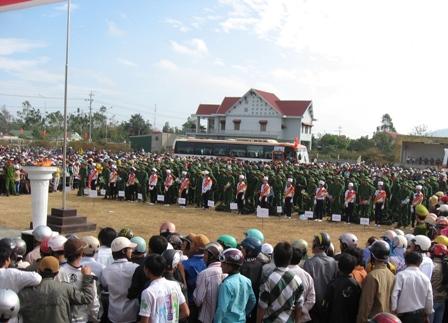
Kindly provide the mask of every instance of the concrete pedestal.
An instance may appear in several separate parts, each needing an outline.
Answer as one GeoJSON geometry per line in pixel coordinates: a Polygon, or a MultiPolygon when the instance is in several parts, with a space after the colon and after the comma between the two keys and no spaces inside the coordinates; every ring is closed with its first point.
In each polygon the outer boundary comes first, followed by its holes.
{"type": "Polygon", "coordinates": [[[52,175],[57,169],[57,167],[51,166],[23,166],[23,170],[27,173],[30,180],[31,189],[32,209],[32,219],[33,229],[40,225],[47,225],[48,196],[49,188],[49,180],[52,179],[52,175]]]}

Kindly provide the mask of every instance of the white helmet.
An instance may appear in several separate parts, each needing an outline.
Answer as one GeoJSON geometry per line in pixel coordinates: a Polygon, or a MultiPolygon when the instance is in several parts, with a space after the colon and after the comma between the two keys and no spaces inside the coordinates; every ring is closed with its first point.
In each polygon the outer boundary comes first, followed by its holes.
{"type": "Polygon", "coordinates": [[[407,240],[407,245],[410,246],[412,241],[412,238],[413,240],[415,236],[411,234],[406,234],[405,236],[407,240]]]}
{"type": "Polygon", "coordinates": [[[403,231],[399,229],[394,229],[393,231],[395,232],[397,236],[401,236],[399,235],[404,236],[405,235],[403,231]]]}
{"type": "Polygon", "coordinates": [[[394,248],[407,248],[408,243],[407,238],[403,235],[397,235],[393,240],[393,244],[394,248]]]}
{"type": "Polygon", "coordinates": [[[412,242],[414,242],[416,246],[420,246],[420,249],[423,251],[428,251],[431,245],[431,241],[427,236],[421,235],[416,235],[412,240],[412,242]]]}
{"type": "Polygon", "coordinates": [[[52,232],[51,228],[45,225],[38,225],[33,231],[33,235],[35,240],[39,242],[41,242],[47,238],[51,238],[52,236],[52,232]]]}
{"type": "Polygon", "coordinates": [[[383,240],[392,242],[394,237],[397,236],[396,232],[395,232],[391,230],[386,230],[388,231],[385,231],[381,237],[383,240]]]}
{"type": "Polygon", "coordinates": [[[348,247],[356,247],[358,243],[358,239],[354,234],[348,233],[344,233],[338,240],[342,243],[343,243],[348,247]]]}
{"type": "Polygon", "coordinates": [[[60,235],[58,235],[51,238],[50,239],[48,243],[48,247],[54,252],[59,251],[63,251],[64,249],[64,245],[67,240],[68,239],[60,235]]]}
{"type": "Polygon", "coordinates": [[[14,291],[7,289],[0,289],[0,319],[5,320],[7,320],[11,318],[16,317],[19,311],[20,307],[20,303],[19,299],[17,295],[14,291]]]}

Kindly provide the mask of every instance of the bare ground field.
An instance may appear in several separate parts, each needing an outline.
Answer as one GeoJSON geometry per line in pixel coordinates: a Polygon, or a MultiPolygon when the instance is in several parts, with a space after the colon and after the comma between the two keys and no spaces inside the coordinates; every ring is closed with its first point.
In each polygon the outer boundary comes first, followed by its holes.
{"type": "MultiPolygon", "coordinates": [[[[143,237],[147,241],[153,235],[157,235],[161,223],[168,221],[175,223],[177,231],[185,235],[192,233],[203,233],[212,241],[216,239],[223,234],[233,235],[239,242],[244,238],[244,232],[251,228],[256,228],[263,232],[266,242],[273,245],[281,241],[290,241],[301,238],[311,243],[314,234],[324,231],[330,235],[336,251],[339,251],[339,244],[337,240],[342,234],[349,232],[355,234],[359,240],[359,247],[364,248],[366,240],[371,236],[379,236],[391,226],[374,227],[372,223],[368,226],[330,222],[325,221],[319,222],[298,220],[297,213],[289,220],[282,217],[272,216],[267,219],[258,218],[254,215],[238,215],[234,213],[230,213],[202,210],[189,205],[184,210],[175,205],[166,207],[159,203],[154,206],[147,204],[105,200],[101,198],[77,197],[75,192],[69,192],[67,196],[66,204],[67,208],[76,208],[79,215],[87,216],[89,222],[97,223],[97,231],[77,233],[80,237],[88,235],[97,235],[100,228],[108,226],[112,227],[118,231],[124,227],[132,229],[135,235],[143,237]]],[[[0,226],[21,230],[29,229],[29,224],[31,220],[31,195],[22,195],[17,197],[0,197],[0,226]]],[[[54,208],[62,208],[62,192],[49,193],[48,214],[54,208]]]]}

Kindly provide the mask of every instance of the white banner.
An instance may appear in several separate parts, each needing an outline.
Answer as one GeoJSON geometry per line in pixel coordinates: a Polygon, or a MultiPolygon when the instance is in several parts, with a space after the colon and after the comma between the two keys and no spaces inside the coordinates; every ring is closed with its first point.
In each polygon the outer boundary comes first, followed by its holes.
{"type": "Polygon", "coordinates": [[[182,204],[180,205],[186,204],[186,199],[184,198],[178,198],[178,204],[182,204]]]}
{"type": "Polygon", "coordinates": [[[96,190],[91,190],[89,196],[91,198],[96,198],[98,195],[96,190]]]}
{"type": "Polygon", "coordinates": [[[71,192],[71,187],[67,186],[65,188],[66,193],[67,192],[71,192]]]}
{"type": "Polygon", "coordinates": [[[237,203],[230,203],[230,210],[238,210],[238,206],[237,203]]]}
{"type": "Polygon", "coordinates": [[[105,196],[106,194],[106,190],[105,189],[101,189],[100,191],[100,195],[105,196]]]}
{"type": "Polygon", "coordinates": [[[36,6],[49,4],[53,3],[62,2],[65,0],[0,0],[0,12],[5,12],[15,10],[23,9],[36,6]]]}
{"type": "Polygon", "coordinates": [[[121,197],[125,197],[125,191],[118,191],[118,196],[121,197]]]}
{"type": "Polygon", "coordinates": [[[309,219],[313,219],[314,215],[313,216],[313,211],[305,211],[305,213],[304,213],[307,218],[309,219]]]}
{"type": "Polygon", "coordinates": [[[265,208],[257,208],[257,217],[266,218],[270,217],[269,216],[269,209],[265,208]]]}
{"type": "Polygon", "coordinates": [[[369,218],[360,218],[360,224],[362,225],[366,225],[368,226],[370,222],[369,218]]]}
{"type": "Polygon", "coordinates": [[[142,198],[143,198],[141,193],[138,193],[137,196],[138,200],[142,200],[142,198]]]}
{"type": "Polygon", "coordinates": [[[281,214],[283,212],[282,207],[283,206],[277,206],[277,213],[281,214]]]}
{"type": "Polygon", "coordinates": [[[332,217],[332,221],[336,222],[340,222],[341,220],[341,215],[339,214],[333,214],[332,217]]]}
{"type": "Polygon", "coordinates": [[[84,195],[89,195],[89,191],[91,191],[87,188],[85,188],[84,191],[84,195]]]}
{"type": "Polygon", "coordinates": [[[208,207],[214,207],[215,206],[215,202],[211,200],[209,200],[208,203],[208,207]]]}
{"type": "Polygon", "coordinates": [[[164,195],[157,195],[157,201],[162,201],[163,203],[164,199],[164,195]]]}

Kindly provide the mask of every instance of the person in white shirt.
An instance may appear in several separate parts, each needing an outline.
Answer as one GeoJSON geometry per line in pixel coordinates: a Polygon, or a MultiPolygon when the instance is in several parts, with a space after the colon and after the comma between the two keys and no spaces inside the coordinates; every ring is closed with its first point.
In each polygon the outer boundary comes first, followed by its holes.
{"type": "Polygon", "coordinates": [[[133,299],[131,300],[127,298],[128,290],[131,284],[133,274],[138,265],[129,261],[132,256],[132,248],[136,247],[136,243],[131,243],[126,237],[118,237],[112,241],[111,248],[114,260],[113,263],[105,267],[102,273],[101,284],[105,291],[109,291],[109,305],[107,317],[113,323],[129,323],[136,322],[138,313],[139,306],[138,299],[133,299]]]}
{"type": "Polygon", "coordinates": [[[148,180],[149,189],[150,197],[150,205],[155,205],[157,196],[157,191],[156,186],[157,188],[158,177],[156,173],[157,171],[156,167],[151,169],[151,174],[148,180]]]}
{"type": "Polygon", "coordinates": [[[105,266],[110,265],[114,260],[112,256],[111,245],[112,241],[117,237],[117,233],[114,229],[109,227],[106,227],[101,229],[98,235],[98,239],[101,245],[98,251],[94,256],[94,259],[99,263],[105,266]]]}
{"type": "Polygon", "coordinates": [[[185,318],[189,316],[189,310],[184,296],[178,283],[174,281],[169,281],[162,277],[164,271],[166,266],[166,262],[163,256],[156,254],[150,254],[145,261],[145,273],[151,282],[150,286],[142,292],[142,299],[139,314],[141,317],[140,323],[162,323],[177,322],[181,319],[185,318]]]}
{"type": "Polygon", "coordinates": [[[398,315],[403,323],[407,323],[420,322],[429,323],[429,316],[433,310],[433,304],[432,287],[429,278],[418,269],[423,259],[421,254],[415,251],[411,251],[406,255],[405,260],[407,268],[397,273],[391,297],[391,309],[394,314],[398,315]]]}
{"type": "Polygon", "coordinates": [[[31,263],[29,264],[34,264],[37,260],[41,258],[40,250],[40,246],[41,242],[47,238],[51,238],[52,236],[52,229],[45,225],[41,225],[36,227],[33,231],[34,249],[26,255],[25,260],[25,261],[31,263]]]}
{"type": "Polygon", "coordinates": [[[209,208],[208,203],[210,196],[211,190],[213,183],[213,182],[209,175],[209,171],[207,170],[204,171],[204,176],[205,176],[202,182],[202,188],[203,206],[203,210],[208,210],[209,208]]]}
{"type": "MultiPolygon", "coordinates": [[[[56,281],[68,283],[72,285],[78,290],[82,290],[83,275],[81,271],[82,267],[80,261],[83,255],[83,249],[89,245],[84,241],[76,238],[72,238],[67,240],[64,246],[64,252],[67,262],[60,267],[58,275],[55,278],[56,281]]],[[[97,287],[95,283],[93,283],[93,300],[90,304],[84,305],[72,305],[71,321],[76,323],[99,322],[99,317],[98,317],[100,305],[99,304],[99,300],[97,294],[97,287]]]]}
{"type": "Polygon", "coordinates": [[[426,255],[428,251],[431,246],[431,240],[426,236],[421,235],[417,235],[411,240],[411,244],[410,251],[416,251],[421,254],[422,258],[423,258],[419,268],[431,281],[432,274],[434,269],[434,265],[432,259],[426,255]]]}
{"type": "MultiPolygon", "coordinates": [[[[17,294],[24,288],[30,286],[35,286],[39,285],[42,279],[41,275],[35,272],[31,272],[23,271],[13,268],[8,268],[11,263],[11,257],[10,259],[11,250],[9,246],[1,245],[0,248],[0,289],[8,289],[13,291],[17,294]]],[[[17,317],[13,317],[10,321],[12,323],[18,322],[17,317]]]]}

